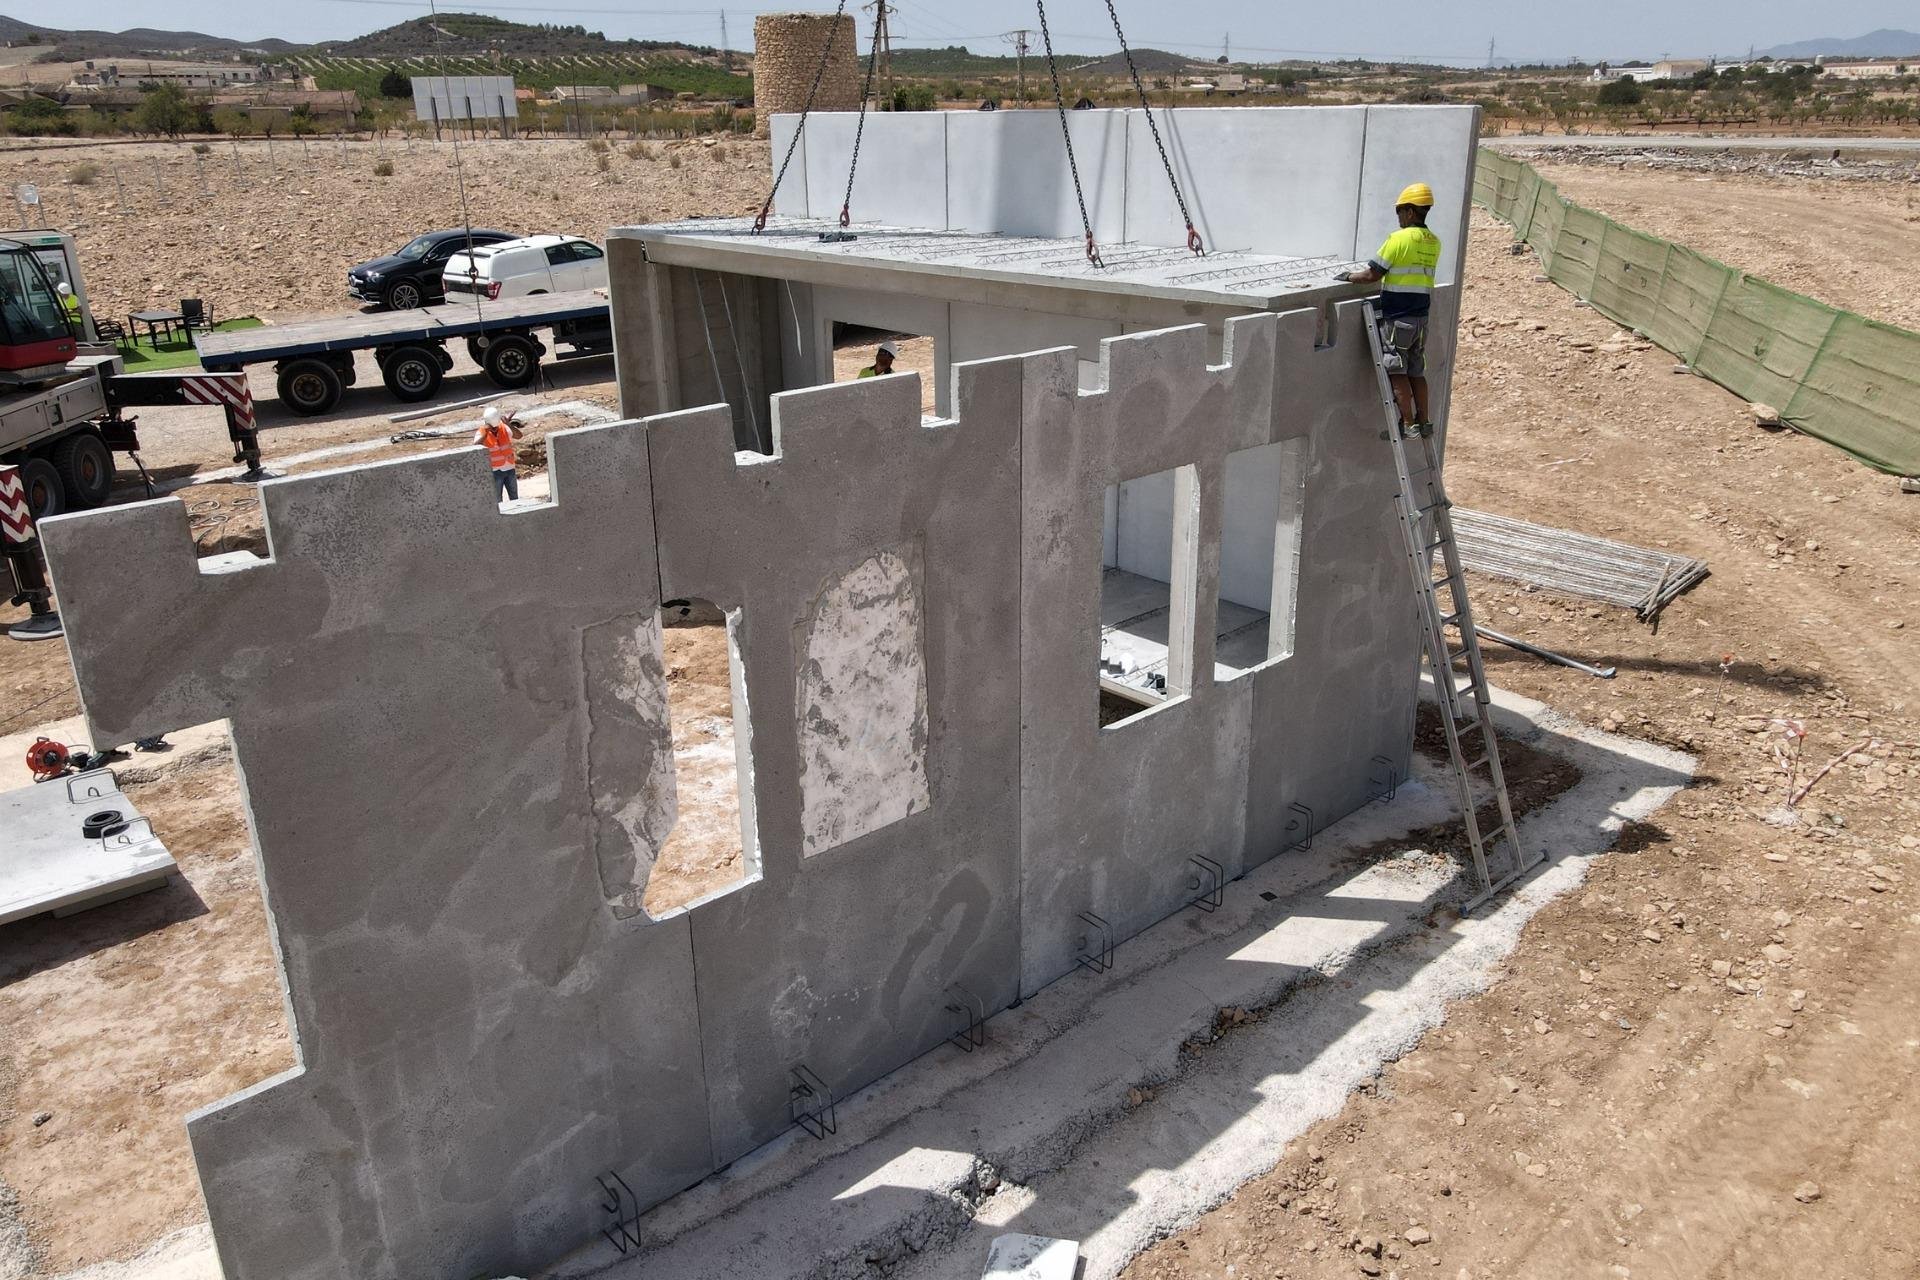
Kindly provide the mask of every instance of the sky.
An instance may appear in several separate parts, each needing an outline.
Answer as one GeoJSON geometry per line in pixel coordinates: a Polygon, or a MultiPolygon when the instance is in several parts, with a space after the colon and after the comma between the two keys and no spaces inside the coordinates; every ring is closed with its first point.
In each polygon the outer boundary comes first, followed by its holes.
{"type": "MultiPolygon", "coordinates": [[[[1217,57],[1229,39],[1235,60],[1360,57],[1484,64],[1490,40],[1499,59],[1520,62],[1745,55],[1747,50],[1810,38],[1857,36],[1881,27],[1915,29],[1920,13],[1913,0],[1743,0],[1604,0],[1576,5],[1503,0],[1376,0],[1368,4],[1301,4],[1289,0],[1115,0],[1130,43],[1217,57]]],[[[9,0],[6,15],[49,27],[119,30],[136,26],[160,26],[249,40],[273,36],[301,42],[348,38],[427,13],[427,0],[312,0],[281,6],[240,4],[227,0],[9,0]]],[[[708,0],[499,0],[441,0],[443,10],[488,13],[519,21],[579,24],[613,37],[719,44],[721,12],[725,11],[733,47],[749,47],[753,12],[828,8],[821,0],[733,3],[708,0]]],[[[964,44],[982,54],[1008,48],[1000,33],[1036,25],[1034,0],[896,0],[895,42],[916,45],[964,44]]],[[[1103,0],[1053,0],[1047,15],[1059,48],[1082,52],[1116,48],[1103,0]]]]}

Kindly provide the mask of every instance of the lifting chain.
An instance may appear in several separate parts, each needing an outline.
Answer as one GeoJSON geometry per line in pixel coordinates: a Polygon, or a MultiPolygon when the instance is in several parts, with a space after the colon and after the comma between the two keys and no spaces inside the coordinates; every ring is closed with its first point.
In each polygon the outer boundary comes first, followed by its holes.
{"type": "Polygon", "coordinates": [[[775,181],[753,223],[752,232],[758,236],[765,228],[772,204],[783,181],[804,130],[808,115],[814,102],[828,66],[839,28],[838,23],[844,12],[846,0],[839,0],[818,67],[801,111],[799,121],[776,175],[775,181]]]}
{"type": "Polygon", "coordinates": [[[866,68],[860,108],[843,204],[839,216],[840,228],[847,228],[851,223],[850,206],[864,128],[864,122],[872,89],[880,46],[879,29],[877,24],[866,68]]]}
{"type": "Polygon", "coordinates": [[[1043,0],[1036,0],[1040,28],[1064,139],[1066,152],[1085,238],[1086,256],[1094,268],[1104,268],[1088,215],[1072,142],[1070,128],[1043,0]]]}
{"type": "Polygon", "coordinates": [[[1197,256],[1204,256],[1205,251],[1201,236],[1195,226],[1183,193],[1154,118],[1152,108],[1117,14],[1114,0],[1106,0],[1106,5],[1142,108],[1186,228],[1188,249],[1197,256]]]}

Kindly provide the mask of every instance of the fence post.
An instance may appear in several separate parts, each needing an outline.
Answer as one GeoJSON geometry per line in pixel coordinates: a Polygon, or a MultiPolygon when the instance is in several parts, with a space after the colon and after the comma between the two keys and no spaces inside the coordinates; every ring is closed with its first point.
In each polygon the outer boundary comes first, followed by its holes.
{"type": "Polygon", "coordinates": [[[1612,221],[1601,214],[1602,222],[1600,234],[1595,243],[1595,261],[1587,285],[1585,299],[1591,305],[1595,286],[1599,277],[1607,230],[1612,221]]]}

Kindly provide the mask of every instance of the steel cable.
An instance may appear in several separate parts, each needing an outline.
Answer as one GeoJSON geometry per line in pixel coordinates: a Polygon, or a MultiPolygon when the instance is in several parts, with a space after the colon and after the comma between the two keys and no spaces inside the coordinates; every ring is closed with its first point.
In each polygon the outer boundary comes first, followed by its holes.
{"type": "Polygon", "coordinates": [[[758,235],[764,230],[772,204],[783,181],[800,139],[803,135],[806,122],[830,62],[840,18],[844,13],[846,0],[838,0],[835,12],[814,78],[802,108],[799,121],[776,175],[774,183],[753,223],[752,233],[758,235]]]}
{"type": "Polygon", "coordinates": [[[1080,216],[1083,226],[1087,259],[1096,269],[1104,267],[1086,209],[1084,195],[1072,142],[1070,128],[1043,0],[1036,0],[1040,29],[1057,108],[1080,216]]]}
{"type": "Polygon", "coordinates": [[[1195,226],[1183,193],[1154,118],[1151,105],[1117,14],[1114,0],[1106,0],[1106,6],[1146,119],[1187,231],[1187,248],[1197,256],[1204,256],[1205,250],[1201,237],[1195,226]]]}

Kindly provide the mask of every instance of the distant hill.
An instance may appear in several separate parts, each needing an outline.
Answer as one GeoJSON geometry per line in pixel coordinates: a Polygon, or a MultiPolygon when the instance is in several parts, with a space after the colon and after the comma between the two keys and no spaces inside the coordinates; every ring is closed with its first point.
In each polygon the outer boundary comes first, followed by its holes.
{"type": "Polygon", "coordinates": [[[214,36],[201,32],[135,28],[115,33],[96,29],[66,30],[42,27],[0,15],[0,38],[17,44],[31,42],[44,47],[50,56],[67,61],[106,57],[136,57],[142,54],[167,55],[197,55],[223,57],[256,52],[279,56],[306,47],[276,38],[246,41],[214,36]]]}
{"type": "Polygon", "coordinates": [[[1880,29],[1852,39],[1825,38],[1808,40],[1777,46],[1764,51],[1767,56],[1778,58],[1806,58],[1822,56],[1851,57],[1896,57],[1920,54],[1920,34],[1904,30],[1880,29]]]}
{"type": "MultiPolygon", "coordinates": [[[[1151,48],[1141,48],[1132,50],[1134,63],[1143,77],[1155,74],[1179,74],[1196,67],[1209,68],[1214,71],[1225,70],[1210,62],[1151,48]]],[[[1113,54],[1090,60],[1076,60],[1072,65],[1076,74],[1125,77],[1128,73],[1127,61],[1121,53],[1113,54]]]]}
{"type": "Polygon", "coordinates": [[[380,58],[509,56],[514,57],[551,57],[569,55],[608,55],[617,57],[668,52],[718,56],[717,48],[677,42],[638,39],[609,41],[602,33],[579,26],[521,23],[484,15],[451,13],[413,19],[351,40],[328,42],[314,47],[313,52],[345,57],[380,58]]]}
{"type": "MultiPolygon", "coordinates": [[[[898,74],[927,77],[1012,76],[1018,68],[1018,61],[1013,55],[985,55],[974,53],[961,45],[941,48],[896,49],[892,55],[894,69],[898,74]]],[[[1126,75],[1126,64],[1121,54],[1101,55],[1056,51],[1056,60],[1063,75],[1106,77],[1126,75]]],[[[1135,49],[1134,58],[1143,76],[1173,74],[1212,64],[1154,49],[1135,49]]],[[[1047,75],[1044,51],[1031,45],[1025,62],[1028,75],[1047,75]]]]}

